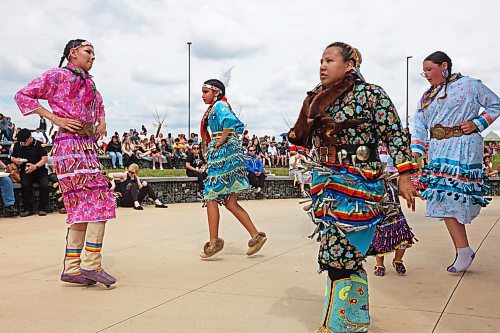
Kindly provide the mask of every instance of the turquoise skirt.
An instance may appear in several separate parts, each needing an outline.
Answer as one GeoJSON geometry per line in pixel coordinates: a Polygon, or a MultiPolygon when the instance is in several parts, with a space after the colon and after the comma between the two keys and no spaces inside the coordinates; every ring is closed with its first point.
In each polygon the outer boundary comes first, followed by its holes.
{"type": "Polygon", "coordinates": [[[248,190],[249,185],[248,181],[246,164],[247,160],[238,140],[234,137],[230,137],[218,148],[213,147],[215,140],[210,145],[207,155],[207,177],[205,180],[204,200],[221,200],[234,193],[242,192],[248,190]]]}

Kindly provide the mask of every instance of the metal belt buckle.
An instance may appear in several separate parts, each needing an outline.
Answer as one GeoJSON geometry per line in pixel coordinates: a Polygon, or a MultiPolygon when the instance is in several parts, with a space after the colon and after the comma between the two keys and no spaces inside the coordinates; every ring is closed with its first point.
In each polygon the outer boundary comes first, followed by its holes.
{"type": "Polygon", "coordinates": [[[96,127],[94,124],[90,123],[84,123],[83,126],[83,131],[85,134],[86,135],[90,137],[95,136],[96,131],[96,127]]]}
{"type": "Polygon", "coordinates": [[[436,125],[433,130],[433,137],[438,140],[441,140],[445,138],[446,134],[446,132],[444,128],[440,126],[436,125]]]}

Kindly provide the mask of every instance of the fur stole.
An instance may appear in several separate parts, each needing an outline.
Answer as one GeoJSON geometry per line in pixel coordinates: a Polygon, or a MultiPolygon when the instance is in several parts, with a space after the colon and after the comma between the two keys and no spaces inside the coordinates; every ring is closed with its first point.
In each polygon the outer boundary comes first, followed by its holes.
{"type": "Polygon", "coordinates": [[[336,144],[337,139],[335,134],[344,129],[356,126],[365,122],[365,119],[357,119],[347,120],[337,124],[332,117],[325,112],[326,108],[353,86],[356,79],[355,75],[347,74],[343,80],[337,84],[327,88],[323,85],[319,85],[314,89],[308,93],[308,96],[304,100],[299,116],[294,126],[288,133],[289,141],[294,144],[308,148],[312,148],[312,139],[313,135],[318,134],[324,146],[332,146],[336,144]]]}

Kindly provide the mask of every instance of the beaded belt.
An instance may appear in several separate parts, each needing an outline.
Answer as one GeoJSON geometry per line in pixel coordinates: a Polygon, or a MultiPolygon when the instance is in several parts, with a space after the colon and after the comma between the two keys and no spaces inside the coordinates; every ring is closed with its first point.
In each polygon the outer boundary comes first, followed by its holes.
{"type": "Polygon", "coordinates": [[[340,145],[325,147],[319,147],[319,153],[320,163],[335,163],[354,164],[362,162],[374,162],[379,161],[378,156],[377,150],[378,144],[372,143],[367,144],[353,145],[340,145]]]}
{"type": "Polygon", "coordinates": [[[59,132],[64,133],[68,133],[79,134],[77,135],[92,137],[96,135],[96,126],[92,123],[84,123],[83,122],[81,130],[71,131],[64,128],[60,128],[59,132]]]}

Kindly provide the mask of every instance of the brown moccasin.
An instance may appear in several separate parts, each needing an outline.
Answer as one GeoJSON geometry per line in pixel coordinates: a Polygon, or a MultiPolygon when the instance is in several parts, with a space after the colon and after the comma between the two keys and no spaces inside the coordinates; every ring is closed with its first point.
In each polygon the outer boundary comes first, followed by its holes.
{"type": "Polygon", "coordinates": [[[263,232],[259,232],[256,236],[249,240],[248,245],[248,249],[246,253],[248,256],[252,255],[256,253],[260,250],[267,240],[266,234],[263,232]]]}
{"type": "Polygon", "coordinates": [[[201,258],[206,259],[211,257],[222,250],[224,246],[224,240],[220,238],[219,238],[213,242],[209,242],[205,243],[203,250],[203,251],[200,255],[201,258]]]}

